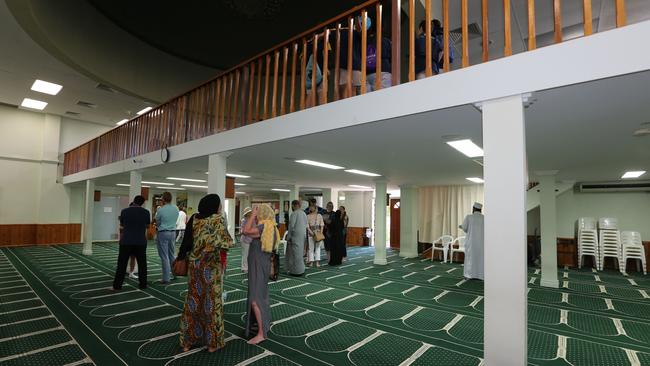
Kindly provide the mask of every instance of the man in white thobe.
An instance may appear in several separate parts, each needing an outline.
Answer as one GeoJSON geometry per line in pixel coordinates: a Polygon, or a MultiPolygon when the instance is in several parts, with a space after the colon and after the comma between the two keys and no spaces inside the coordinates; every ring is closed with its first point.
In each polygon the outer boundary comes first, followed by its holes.
{"type": "Polygon", "coordinates": [[[482,210],[482,204],[476,202],[473,206],[472,214],[465,217],[463,224],[458,227],[466,233],[464,268],[464,277],[467,279],[484,279],[484,217],[481,212],[482,210]]]}
{"type": "Polygon", "coordinates": [[[300,201],[295,200],[291,202],[293,211],[290,216],[288,229],[288,233],[286,238],[287,242],[287,250],[285,256],[286,268],[290,275],[297,276],[303,276],[305,269],[303,260],[304,244],[306,240],[306,236],[308,223],[306,214],[300,209],[301,207],[300,201]]]}

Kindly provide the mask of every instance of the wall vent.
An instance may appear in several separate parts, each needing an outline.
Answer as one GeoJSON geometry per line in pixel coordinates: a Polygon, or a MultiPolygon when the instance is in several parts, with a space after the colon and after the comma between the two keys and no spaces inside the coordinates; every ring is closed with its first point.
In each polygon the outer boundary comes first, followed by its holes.
{"type": "Polygon", "coordinates": [[[597,192],[650,192],[650,181],[646,181],[624,182],[619,181],[617,182],[587,182],[579,183],[579,191],[584,193],[597,192]]]}
{"type": "Polygon", "coordinates": [[[93,103],[82,101],[78,101],[76,104],[83,107],[88,108],[94,109],[97,108],[97,105],[93,103]]]}
{"type": "MultiPolygon", "coordinates": [[[[482,31],[480,25],[475,22],[468,25],[468,38],[470,41],[477,38],[482,38],[482,31]]],[[[451,42],[456,45],[462,44],[462,28],[458,28],[449,31],[451,42]]]]}
{"type": "Polygon", "coordinates": [[[14,104],[0,102],[0,106],[12,108],[16,108],[17,110],[18,106],[16,105],[12,105],[14,104]]]}

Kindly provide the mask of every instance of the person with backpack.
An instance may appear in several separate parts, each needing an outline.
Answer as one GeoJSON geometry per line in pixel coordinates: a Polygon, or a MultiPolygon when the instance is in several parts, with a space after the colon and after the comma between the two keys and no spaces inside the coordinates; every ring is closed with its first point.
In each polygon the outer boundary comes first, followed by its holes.
{"type": "MultiPolygon", "coordinates": [[[[432,72],[437,75],[444,66],[444,45],[443,30],[441,23],[437,18],[432,21],[432,33],[430,38],[431,46],[431,56],[432,72]]],[[[426,35],[425,33],[426,21],[423,20],[420,24],[418,30],[418,35],[415,42],[415,67],[416,79],[422,79],[426,77],[426,35]]],[[[449,40],[450,48],[449,62],[452,63],[454,59],[453,49],[451,46],[451,39],[449,40]]]]}
{"type": "Polygon", "coordinates": [[[367,75],[366,89],[368,92],[376,90],[376,81],[379,76],[381,83],[381,88],[386,88],[392,86],[391,47],[391,41],[386,37],[382,35],[381,42],[381,70],[377,71],[376,69],[377,63],[377,43],[376,32],[370,31],[366,48],[366,71],[367,75]]]}

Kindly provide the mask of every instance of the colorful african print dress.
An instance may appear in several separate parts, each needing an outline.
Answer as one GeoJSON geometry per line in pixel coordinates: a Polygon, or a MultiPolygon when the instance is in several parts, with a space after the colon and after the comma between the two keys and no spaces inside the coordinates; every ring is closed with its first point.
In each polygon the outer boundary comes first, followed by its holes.
{"type": "Polygon", "coordinates": [[[222,300],[222,276],[220,268],[220,250],[226,250],[232,246],[233,241],[227,230],[222,215],[215,214],[206,219],[193,219],[193,247],[188,257],[188,291],[181,319],[181,331],[180,342],[182,347],[191,347],[197,345],[203,345],[214,348],[221,348],[225,346],[224,331],[224,312],[222,300]]]}

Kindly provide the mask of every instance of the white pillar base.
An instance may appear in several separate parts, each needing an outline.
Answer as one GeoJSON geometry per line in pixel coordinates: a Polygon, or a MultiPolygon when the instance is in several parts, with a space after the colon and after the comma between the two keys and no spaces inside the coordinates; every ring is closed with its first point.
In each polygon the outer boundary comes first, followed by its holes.
{"type": "Polygon", "coordinates": [[[93,252],[92,253],[92,249],[88,249],[84,248],[82,251],[82,254],[86,256],[92,256],[93,252]]]}
{"type": "Polygon", "coordinates": [[[543,279],[543,277],[540,281],[540,286],[544,287],[555,288],[559,288],[559,280],[555,280],[543,279]]]}

